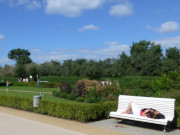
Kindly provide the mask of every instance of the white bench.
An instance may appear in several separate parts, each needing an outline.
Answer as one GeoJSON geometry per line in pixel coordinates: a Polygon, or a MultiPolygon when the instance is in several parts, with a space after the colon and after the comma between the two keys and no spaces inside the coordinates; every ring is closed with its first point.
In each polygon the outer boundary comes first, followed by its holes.
{"type": "Polygon", "coordinates": [[[166,128],[168,122],[172,122],[174,118],[175,104],[175,99],[167,98],[162,98],[148,97],[134,96],[124,95],[120,95],[118,101],[118,108],[116,112],[110,112],[109,116],[113,118],[124,119],[133,120],[138,121],[151,123],[155,124],[164,125],[164,132],[166,128]],[[139,116],[131,114],[122,114],[127,108],[129,104],[131,101],[137,104],[139,108],[152,108],[157,110],[165,116],[165,119],[154,119],[142,116],[139,116]]]}

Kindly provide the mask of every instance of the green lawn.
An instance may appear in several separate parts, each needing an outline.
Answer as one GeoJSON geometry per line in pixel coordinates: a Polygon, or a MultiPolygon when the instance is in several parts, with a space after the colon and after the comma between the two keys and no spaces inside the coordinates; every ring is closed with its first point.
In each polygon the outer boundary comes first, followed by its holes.
{"type": "Polygon", "coordinates": [[[10,86],[8,90],[10,91],[7,92],[5,91],[6,87],[2,86],[0,88],[0,95],[15,96],[21,97],[24,98],[32,98],[33,100],[33,96],[38,95],[40,95],[41,92],[49,92],[51,93],[47,93],[43,94],[46,96],[41,98],[44,100],[53,101],[59,102],[76,103],[77,103],[77,102],[69,100],[57,98],[52,96],[51,92],[54,90],[59,90],[59,88],[39,88],[39,89],[35,87],[21,86],[10,86]],[[38,93],[32,93],[34,92],[40,92],[38,93]],[[17,90],[19,91],[16,91],[17,90]]]}
{"type": "MultiPolygon", "coordinates": [[[[43,92],[51,92],[55,90],[59,90],[59,88],[39,88],[39,89],[36,87],[22,86],[9,86],[10,87],[7,89],[11,90],[15,90],[26,91],[30,91],[43,92]]],[[[0,89],[4,89],[5,91],[6,87],[7,86],[1,86],[0,89]]]]}

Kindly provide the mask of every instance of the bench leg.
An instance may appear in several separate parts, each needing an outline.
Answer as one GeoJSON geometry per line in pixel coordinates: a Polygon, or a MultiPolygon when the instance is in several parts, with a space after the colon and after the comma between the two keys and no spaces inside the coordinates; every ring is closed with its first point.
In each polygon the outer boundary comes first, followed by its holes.
{"type": "Polygon", "coordinates": [[[164,129],[163,131],[165,134],[166,130],[166,126],[164,126],[164,129]]]}

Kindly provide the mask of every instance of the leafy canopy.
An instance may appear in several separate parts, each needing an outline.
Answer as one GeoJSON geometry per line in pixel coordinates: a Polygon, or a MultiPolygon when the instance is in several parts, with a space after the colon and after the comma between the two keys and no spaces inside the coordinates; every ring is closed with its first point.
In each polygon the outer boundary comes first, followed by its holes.
{"type": "Polygon", "coordinates": [[[24,64],[22,65],[27,64],[32,62],[32,61],[29,57],[31,53],[27,50],[18,48],[19,49],[14,49],[9,52],[8,54],[8,58],[16,61],[16,64],[24,64]]]}

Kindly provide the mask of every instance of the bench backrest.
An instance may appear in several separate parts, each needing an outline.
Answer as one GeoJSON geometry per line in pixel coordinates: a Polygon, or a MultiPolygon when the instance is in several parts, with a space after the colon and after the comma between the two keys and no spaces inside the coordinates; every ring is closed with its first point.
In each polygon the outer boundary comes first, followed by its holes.
{"type": "Polygon", "coordinates": [[[122,112],[126,110],[128,106],[131,101],[137,104],[140,109],[147,108],[153,108],[157,110],[161,113],[165,115],[166,119],[169,119],[167,120],[172,121],[174,117],[175,105],[175,99],[167,98],[161,98],[149,97],[133,96],[125,95],[121,95],[119,96],[118,105],[118,110],[116,111],[122,112]]]}

